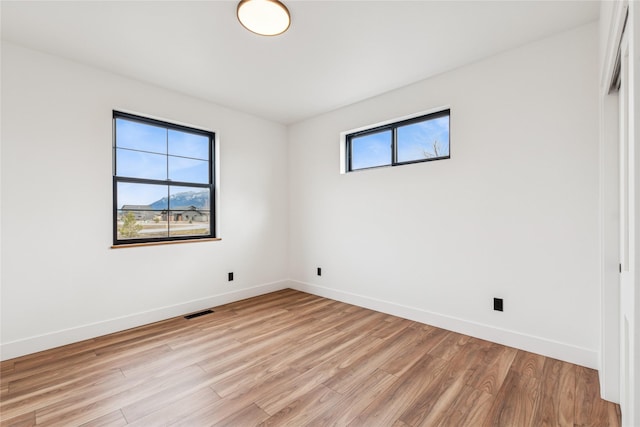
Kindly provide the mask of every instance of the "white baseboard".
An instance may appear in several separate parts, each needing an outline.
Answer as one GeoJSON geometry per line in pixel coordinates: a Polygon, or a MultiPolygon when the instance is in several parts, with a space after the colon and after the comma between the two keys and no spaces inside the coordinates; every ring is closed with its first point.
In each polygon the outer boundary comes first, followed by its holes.
{"type": "Polygon", "coordinates": [[[298,281],[289,280],[275,282],[244,289],[121,317],[0,344],[0,360],[5,360],[73,343],[190,313],[196,311],[284,289],[290,288],[416,321],[520,349],[598,370],[598,354],[594,351],[542,338],[423,310],[356,294],[298,281]]]}
{"type": "Polygon", "coordinates": [[[65,345],[140,326],[201,310],[284,289],[290,287],[291,281],[278,281],[222,294],[212,296],[125,316],[31,337],[1,344],[0,349],[0,360],[5,360],[65,345]]]}
{"type": "Polygon", "coordinates": [[[365,296],[298,281],[288,281],[289,287],[301,291],[351,304],[423,323],[467,335],[523,350],[594,369],[598,369],[598,355],[596,351],[517,332],[428,311],[421,309],[393,303],[365,296]]]}

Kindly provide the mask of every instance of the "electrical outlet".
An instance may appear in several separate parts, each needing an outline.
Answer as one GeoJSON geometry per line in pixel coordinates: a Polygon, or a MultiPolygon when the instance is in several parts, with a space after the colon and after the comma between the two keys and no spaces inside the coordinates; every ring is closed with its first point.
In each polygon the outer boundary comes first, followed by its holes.
{"type": "Polygon", "coordinates": [[[493,299],[494,303],[494,310],[502,312],[503,310],[503,299],[501,298],[495,298],[493,299]]]}
{"type": "Polygon", "coordinates": [[[228,281],[233,281],[234,279],[234,274],[233,272],[229,272],[228,275],[228,281]]]}
{"type": "Polygon", "coordinates": [[[317,267],[317,276],[321,276],[322,275],[321,268],[319,267],[317,267]]]}

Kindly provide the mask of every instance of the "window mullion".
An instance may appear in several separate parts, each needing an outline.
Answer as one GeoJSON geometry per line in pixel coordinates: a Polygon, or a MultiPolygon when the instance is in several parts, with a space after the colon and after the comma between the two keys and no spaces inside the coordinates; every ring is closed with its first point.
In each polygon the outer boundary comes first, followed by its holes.
{"type": "Polygon", "coordinates": [[[170,194],[171,192],[170,184],[169,165],[169,147],[168,134],[169,130],[168,127],[165,131],[165,141],[166,169],[167,191],[167,239],[169,239],[171,235],[171,219],[172,215],[170,194]]]}
{"type": "Polygon", "coordinates": [[[172,210],[170,194],[171,192],[170,188],[170,184],[168,184],[167,187],[167,238],[170,238],[171,234],[171,224],[172,210]]]}
{"type": "Polygon", "coordinates": [[[391,166],[395,166],[397,163],[397,127],[393,127],[392,129],[391,140],[392,138],[391,145],[391,149],[392,159],[391,166]]]}

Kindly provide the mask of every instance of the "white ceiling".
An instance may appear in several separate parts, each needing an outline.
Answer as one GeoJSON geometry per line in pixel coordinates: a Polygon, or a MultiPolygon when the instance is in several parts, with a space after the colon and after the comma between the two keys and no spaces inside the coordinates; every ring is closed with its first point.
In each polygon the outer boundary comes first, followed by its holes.
{"type": "Polygon", "coordinates": [[[288,32],[278,37],[261,37],[247,31],[235,20],[236,1],[5,1],[1,3],[2,38],[16,44],[51,53],[286,124],[293,123],[394,89],[503,51],[598,19],[599,1],[304,1],[284,0],[292,15],[292,24],[288,32]]]}

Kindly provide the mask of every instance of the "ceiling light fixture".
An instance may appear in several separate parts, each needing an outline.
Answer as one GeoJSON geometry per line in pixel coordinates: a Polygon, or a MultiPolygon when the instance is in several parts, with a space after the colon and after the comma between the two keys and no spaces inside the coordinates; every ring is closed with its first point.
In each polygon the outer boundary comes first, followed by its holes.
{"type": "Polygon", "coordinates": [[[248,30],[259,35],[272,36],[278,35],[283,33],[289,28],[291,20],[289,12],[286,6],[278,0],[241,0],[237,7],[237,16],[240,23],[248,30]]]}

